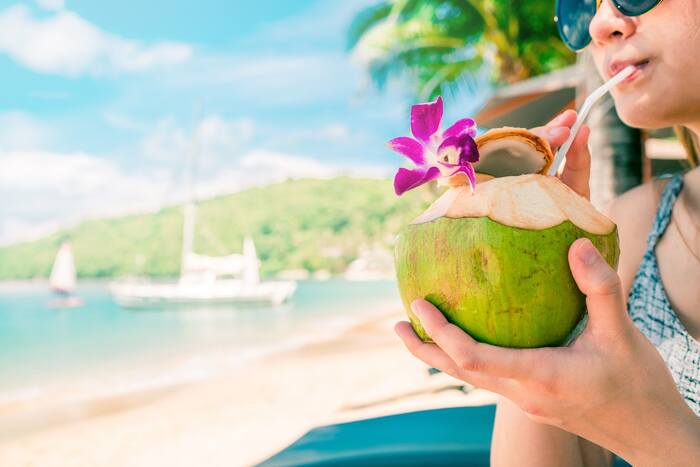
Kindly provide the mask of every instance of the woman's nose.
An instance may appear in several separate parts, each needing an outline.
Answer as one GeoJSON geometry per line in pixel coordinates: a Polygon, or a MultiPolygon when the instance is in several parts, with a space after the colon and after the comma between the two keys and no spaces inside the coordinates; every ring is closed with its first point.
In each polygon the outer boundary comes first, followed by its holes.
{"type": "Polygon", "coordinates": [[[628,17],[624,15],[615,8],[610,1],[603,0],[589,26],[589,32],[595,45],[603,46],[626,39],[635,33],[636,27],[636,23],[635,18],[628,17]]]}

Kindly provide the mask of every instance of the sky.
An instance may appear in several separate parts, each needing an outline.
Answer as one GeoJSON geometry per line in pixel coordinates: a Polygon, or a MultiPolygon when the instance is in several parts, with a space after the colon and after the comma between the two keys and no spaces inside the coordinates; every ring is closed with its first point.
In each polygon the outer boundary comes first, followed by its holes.
{"type": "MultiPolygon", "coordinates": [[[[87,0],[39,0],[0,3],[0,244],[32,239],[85,219],[154,210],[184,199],[187,161],[195,159],[196,196],[201,198],[297,177],[329,177],[341,174],[388,178],[403,161],[383,146],[388,138],[409,133],[408,92],[398,82],[381,94],[372,87],[363,69],[346,50],[346,30],[353,16],[373,0],[257,0],[197,0],[101,1],[87,0]]],[[[475,111],[474,101],[464,100],[445,112],[461,117],[475,111]]]]}

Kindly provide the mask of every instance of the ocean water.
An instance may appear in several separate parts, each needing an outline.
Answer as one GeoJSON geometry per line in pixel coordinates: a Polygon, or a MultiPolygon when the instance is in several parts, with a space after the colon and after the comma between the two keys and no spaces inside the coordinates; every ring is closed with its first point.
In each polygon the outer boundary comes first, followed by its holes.
{"type": "Polygon", "coordinates": [[[73,393],[124,390],[207,377],[218,371],[230,369],[267,354],[294,348],[309,342],[330,338],[358,322],[401,307],[394,281],[362,282],[331,280],[323,282],[302,281],[290,303],[277,307],[242,308],[200,307],[171,310],[124,310],[114,302],[105,284],[82,284],[76,293],[87,302],[77,309],[52,309],[47,306],[52,297],[45,283],[0,283],[0,403],[38,396],[43,392],[57,388],[73,393]]]}

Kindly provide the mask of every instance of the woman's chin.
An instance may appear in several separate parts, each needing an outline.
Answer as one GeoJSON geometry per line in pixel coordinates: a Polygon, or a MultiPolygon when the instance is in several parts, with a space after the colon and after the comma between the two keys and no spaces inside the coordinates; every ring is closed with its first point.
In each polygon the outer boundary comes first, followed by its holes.
{"type": "Polygon", "coordinates": [[[618,111],[618,115],[624,124],[632,128],[647,129],[657,128],[658,126],[655,122],[650,119],[643,118],[643,116],[632,114],[627,114],[623,112],[618,111]]]}
{"type": "Polygon", "coordinates": [[[651,129],[661,128],[673,125],[673,123],[668,121],[658,107],[654,109],[650,108],[639,101],[626,103],[624,99],[616,100],[616,109],[619,117],[626,125],[634,128],[651,129]]]}

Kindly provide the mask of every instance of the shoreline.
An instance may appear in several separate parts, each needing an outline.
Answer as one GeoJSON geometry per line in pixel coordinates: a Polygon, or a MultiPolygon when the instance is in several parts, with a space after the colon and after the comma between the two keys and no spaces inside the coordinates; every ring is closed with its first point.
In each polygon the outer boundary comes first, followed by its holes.
{"type": "Polygon", "coordinates": [[[95,383],[87,379],[79,382],[78,391],[73,381],[67,380],[42,386],[23,387],[0,393],[0,444],[15,435],[29,432],[62,422],[80,421],[84,413],[91,413],[94,407],[101,407],[111,404],[128,407],[127,401],[132,401],[136,404],[140,401],[149,399],[148,394],[166,394],[187,386],[204,383],[232,374],[258,362],[288,353],[326,346],[335,347],[347,334],[398,313],[385,309],[380,313],[325,323],[330,325],[321,337],[313,337],[309,331],[275,345],[244,349],[238,347],[214,349],[183,357],[172,357],[158,362],[127,369],[123,368],[114,375],[112,383],[106,382],[95,383]]]}
{"type": "MultiPolygon", "coordinates": [[[[44,313],[58,325],[63,325],[62,319],[82,320],[84,314],[93,312],[91,307],[100,308],[101,317],[93,318],[96,322],[112,320],[111,314],[121,320],[119,329],[128,330],[130,314],[136,319],[156,317],[156,326],[170,326],[176,335],[185,333],[191,319],[200,334],[207,331],[208,322],[215,322],[221,316],[226,324],[239,319],[246,327],[238,340],[237,328],[233,327],[213,337],[219,339],[219,345],[208,345],[207,338],[191,339],[167,339],[165,332],[156,332],[155,339],[141,340],[145,346],[98,347],[100,358],[89,358],[83,361],[80,354],[70,350],[64,353],[58,364],[45,365],[39,361],[28,367],[14,363],[26,352],[21,346],[28,347],[29,336],[21,336],[19,352],[14,356],[12,347],[6,359],[0,359],[0,371],[4,376],[0,382],[0,416],[12,406],[26,405],[47,397],[55,401],[57,395],[65,394],[65,403],[74,403],[79,400],[116,396],[158,386],[171,386],[205,379],[234,370],[248,363],[275,353],[286,352],[318,341],[334,339],[364,321],[373,319],[397,307],[394,299],[385,297],[356,313],[340,308],[340,313],[311,315],[308,319],[299,309],[307,304],[288,304],[283,307],[264,309],[263,319],[258,323],[248,318],[253,310],[223,310],[194,308],[190,310],[173,312],[158,310],[135,311],[112,308],[108,300],[102,303],[104,283],[83,284],[85,289],[97,289],[95,301],[81,310],[42,310],[43,298],[34,299],[34,315],[23,324],[21,312],[17,314],[24,332],[33,319],[41,319],[44,313]],[[264,321],[271,317],[277,329],[257,335],[257,327],[264,329],[264,321]],[[281,331],[283,324],[288,330],[281,331]]],[[[26,291],[34,296],[49,293],[42,286],[36,291],[37,281],[23,281],[26,291]]],[[[87,340],[73,347],[83,349],[85,355],[90,355],[93,343],[87,340]]],[[[108,336],[113,340],[118,340],[121,330],[108,336]]],[[[62,338],[67,338],[77,327],[71,323],[72,327],[62,338]]],[[[11,287],[12,295],[17,295],[17,287],[11,287]]],[[[55,344],[62,345],[55,338],[55,344]]]]}
{"type": "Polygon", "coordinates": [[[73,465],[77,466],[206,465],[211,466],[250,465],[261,461],[282,449],[315,426],[408,411],[454,406],[477,405],[495,402],[495,396],[487,391],[467,388],[467,395],[460,387],[464,384],[444,374],[430,376],[425,365],[413,358],[403,347],[393,332],[393,324],[405,315],[394,308],[364,318],[343,331],[290,350],[284,350],[255,359],[236,369],[188,383],[158,388],[62,407],[55,412],[31,413],[24,421],[15,419],[13,435],[0,437],[0,459],[11,461],[8,465],[73,465]]]}

